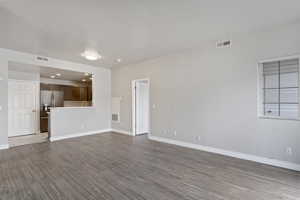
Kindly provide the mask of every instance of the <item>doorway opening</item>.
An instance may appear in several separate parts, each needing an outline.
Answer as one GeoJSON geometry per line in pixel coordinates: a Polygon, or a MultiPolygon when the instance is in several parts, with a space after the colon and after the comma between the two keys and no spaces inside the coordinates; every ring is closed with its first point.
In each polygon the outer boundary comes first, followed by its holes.
{"type": "Polygon", "coordinates": [[[14,62],[9,62],[8,69],[8,142],[10,147],[19,146],[29,144],[45,142],[50,141],[52,122],[57,116],[50,114],[56,109],[66,109],[66,107],[93,107],[93,89],[92,85],[94,76],[92,73],[67,70],[50,67],[25,64],[14,62]]]}
{"type": "Polygon", "coordinates": [[[134,136],[147,134],[150,133],[150,80],[148,79],[138,79],[140,80],[136,80],[132,81],[132,126],[133,134],[134,136]]]}
{"type": "Polygon", "coordinates": [[[40,103],[39,92],[39,82],[32,77],[32,79],[8,79],[8,115],[9,121],[8,132],[9,142],[10,146],[18,146],[29,143],[36,143],[48,140],[47,139],[47,134],[43,134],[35,135],[33,134],[38,132],[39,128],[38,121],[39,123],[39,107],[40,103]]]}

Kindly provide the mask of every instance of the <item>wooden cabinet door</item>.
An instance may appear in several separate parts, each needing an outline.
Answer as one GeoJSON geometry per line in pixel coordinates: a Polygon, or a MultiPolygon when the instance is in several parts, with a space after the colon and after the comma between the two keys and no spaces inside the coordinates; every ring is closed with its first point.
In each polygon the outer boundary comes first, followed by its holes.
{"type": "Polygon", "coordinates": [[[72,87],[72,101],[80,101],[81,99],[81,94],[80,87],[72,87]]]}
{"type": "Polygon", "coordinates": [[[87,101],[92,101],[92,86],[88,86],[87,88],[88,92],[87,90],[88,93],[88,96],[87,101]]]}
{"type": "Polygon", "coordinates": [[[70,86],[63,86],[64,94],[64,100],[67,101],[72,101],[72,87],[70,86]]]}
{"type": "Polygon", "coordinates": [[[64,100],[67,101],[88,101],[88,91],[87,87],[82,87],[68,86],[64,86],[64,100]]]}
{"type": "Polygon", "coordinates": [[[88,95],[87,91],[87,87],[80,87],[80,97],[81,101],[87,101],[87,95],[88,95]]]}

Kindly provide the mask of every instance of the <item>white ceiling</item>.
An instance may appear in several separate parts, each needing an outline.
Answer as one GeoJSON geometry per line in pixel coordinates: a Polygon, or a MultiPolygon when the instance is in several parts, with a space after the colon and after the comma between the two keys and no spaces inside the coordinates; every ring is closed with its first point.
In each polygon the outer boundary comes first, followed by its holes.
{"type": "Polygon", "coordinates": [[[184,49],[197,47],[206,41],[226,39],[234,34],[249,32],[297,21],[300,16],[300,0],[228,0],[224,1],[218,0],[50,0],[46,1],[36,0],[0,0],[0,22],[1,26],[0,37],[0,47],[13,49],[26,52],[98,66],[108,67],[117,65],[116,58],[122,58],[122,65],[160,56],[184,49]],[[84,60],[80,55],[86,48],[96,48],[105,59],[94,62],[84,60]]]}
{"type": "Polygon", "coordinates": [[[77,81],[81,82],[82,79],[87,79],[85,80],[90,81],[89,78],[89,76],[86,76],[85,73],[67,70],[64,70],[55,68],[40,66],[35,65],[23,64],[15,62],[9,62],[9,66],[8,67],[9,71],[14,71],[30,73],[39,73],[41,78],[47,78],[49,79],[51,75],[61,74],[61,76],[60,77],[56,77],[55,79],[72,81],[77,81]]]}

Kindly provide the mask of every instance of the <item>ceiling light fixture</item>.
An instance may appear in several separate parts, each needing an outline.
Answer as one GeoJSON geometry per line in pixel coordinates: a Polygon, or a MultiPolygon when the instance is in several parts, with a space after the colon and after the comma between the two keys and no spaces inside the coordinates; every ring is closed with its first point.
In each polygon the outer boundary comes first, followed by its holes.
{"type": "Polygon", "coordinates": [[[88,49],[84,51],[81,55],[83,57],[87,59],[88,60],[94,61],[102,58],[102,57],[96,50],[88,49]]]}
{"type": "Polygon", "coordinates": [[[86,79],[82,79],[82,82],[86,82],[86,79]]]}
{"type": "Polygon", "coordinates": [[[57,73],[56,76],[59,77],[62,75],[59,73],[57,73]]]}
{"type": "Polygon", "coordinates": [[[55,79],[53,78],[57,78],[53,75],[51,75],[50,78],[55,79]]]}
{"type": "Polygon", "coordinates": [[[123,60],[119,58],[117,60],[118,64],[119,63],[123,60]]]}

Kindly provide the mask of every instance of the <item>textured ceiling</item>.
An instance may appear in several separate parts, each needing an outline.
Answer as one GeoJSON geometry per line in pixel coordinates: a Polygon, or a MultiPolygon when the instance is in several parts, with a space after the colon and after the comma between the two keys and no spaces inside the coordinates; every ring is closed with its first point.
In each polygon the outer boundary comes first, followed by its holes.
{"type": "Polygon", "coordinates": [[[0,0],[0,22],[1,26],[0,37],[0,48],[5,48],[57,58],[97,66],[109,67],[119,65],[116,61],[117,57],[122,59],[121,65],[156,57],[189,48],[199,47],[206,41],[226,39],[236,34],[254,31],[283,24],[292,23],[298,20],[300,16],[300,0],[292,0],[278,1],[272,0],[228,0],[224,1],[214,0],[83,0],[0,0]],[[87,48],[95,48],[104,58],[98,61],[86,61],[79,55],[87,48]]]}

